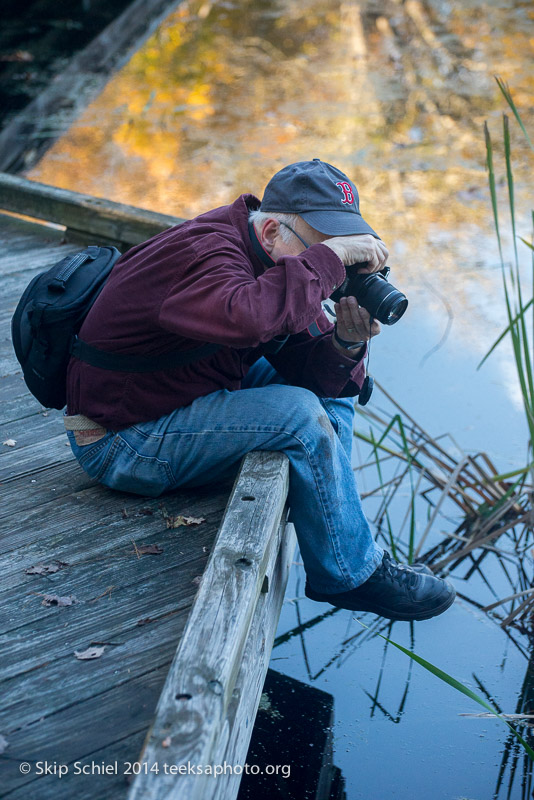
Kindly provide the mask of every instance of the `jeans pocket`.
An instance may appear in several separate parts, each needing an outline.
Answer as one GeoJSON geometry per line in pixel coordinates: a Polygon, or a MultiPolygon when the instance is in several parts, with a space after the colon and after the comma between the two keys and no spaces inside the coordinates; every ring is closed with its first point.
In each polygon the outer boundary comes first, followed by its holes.
{"type": "Polygon", "coordinates": [[[146,496],[156,497],[168,490],[174,488],[176,483],[170,463],[155,456],[143,456],[122,438],[117,437],[116,446],[112,457],[108,459],[100,479],[103,484],[113,489],[146,496]]]}
{"type": "Polygon", "coordinates": [[[104,437],[100,439],[92,445],[79,446],[76,442],[74,432],[69,430],[67,433],[71,448],[79,464],[89,477],[99,481],[105,469],[107,457],[115,435],[113,432],[108,432],[104,437]]]}

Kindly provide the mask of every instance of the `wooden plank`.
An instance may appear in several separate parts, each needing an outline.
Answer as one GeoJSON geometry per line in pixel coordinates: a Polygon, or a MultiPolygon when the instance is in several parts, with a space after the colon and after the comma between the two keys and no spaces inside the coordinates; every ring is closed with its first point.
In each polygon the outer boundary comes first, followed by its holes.
{"type": "MultiPolygon", "coordinates": [[[[29,269],[44,269],[47,264],[51,264],[68,254],[81,248],[79,244],[68,243],[65,239],[65,231],[51,227],[47,224],[21,218],[4,213],[0,213],[0,275],[4,276],[14,272],[23,272],[29,269]]],[[[13,180],[13,175],[6,178],[13,180]]]]}
{"type": "Polygon", "coordinates": [[[67,232],[72,231],[79,236],[89,234],[100,238],[103,243],[112,242],[116,244],[135,245],[168,228],[185,221],[182,219],[95,197],[54,187],[4,173],[0,173],[0,208],[53,222],[59,222],[67,227],[67,232]]]}
{"type": "MultiPolygon", "coordinates": [[[[200,541],[193,560],[191,552],[181,555],[176,546],[173,552],[167,544],[168,566],[159,560],[160,567],[156,574],[144,576],[147,560],[160,559],[162,556],[144,556],[137,560],[137,572],[130,574],[129,583],[122,585],[120,574],[115,573],[112,565],[107,580],[93,586],[84,596],[82,587],[77,593],[77,603],[64,607],[49,606],[47,616],[20,626],[2,635],[2,680],[21,676],[45,663],[52,664],[64,657],[72,657],[75,649],[84,650],[92,640],[110,641],[137,626],[139,619],[189,605],[197,591],[199,579],[208,557],[208,550],[216,535],[216,527],[209,530],[205,537],[206,553],[202,552],[200,541]]],[[[0,715],[3,725],[9,724],[5,716],[7,709],[1,708],[0,715]]],[[[38,604],[40,600],[36,596],[33,601],[38,604]]],[[[131,545],[132,558],[136,558],[131,545]]]]}
{"type": "MultiPolygon", "coordinates": [[[[38,720],[26,730],[20,729],[11,733],[6,737],[10,743],[10,759],[2,759],[3,794],[6,786],[11,790],[25,788],[27,798],[40,798],[38,777],[33,770],[27,775],[21,774],[18,768],[21,761],[34,762],[47,760],[52,763],[67,763],[84,757],[106,744],[146,729],[154,713],[158,698],[168,669],[164,666],[145,673],[139,677],[103,692],[52,716],[38,720]]],[[[88,671],[98,669],[98,659],[92,662],[79,662],[80,669],[84,668],[88,671]]]]}
{"type": "Polygon", "coordinates": [[[57,465],[67,461],[76,461],[65,433],[65,431],[48,439],[43,440],[24,447],[10,449],[0,461],[0,481],[5,482],[22,476],[36,473],[43,468],[57,465]]]}
{"type": "MultiPolygon", "coordinates": [[[[152,673],[142,676],[140,681],[128,679],[125,684],[124,664],[128,663],[131,671],[132,660],[124,661],[128,649],[135,658],[136,669],[143,670],[139,641],[134,641],[138,633],[125,614],[125,606],[132,606],[131,602],[125,603],[125,597],[116,598],[116,612],[111,620],[95,613],[96,609],[84,610],[82,630],[73,630],[71,625],[67,634],[56,622],[52,629],[46,625],[37,630],[34,624],[30,629],[34,648],[38,646],[38,637],[42,636],[48,648],[51,664],[35,665],[34,670],[25,672],[26,687],[22,687],[15,681],[8,681],[0,725],[4,731],[9,731],[7,738],[10,743],[11,758],[31,761],[47,759],[71,764],[88,751],[95,750],[90,734],[82,734],[86,729],[88,719],[98,714],[99,725],[95,735],[101,748],[104,740],[109,755],[113,752],[113,741],[121,741],[125,735],[132,736],[132,716],[138,721],[140,712],[139,703],[129,705],[125,714],[124,709],[128,698],[146,696],[147,679],[152,682],[152,673]],[[96,689],[105,687],[105,675],[100,678],[99,667],[102,662],[75,663],[78,676],[69,680],[69,662],[73,656],[68,651],[56,658],[56,653],[64,647],[62,639],[74,637],[77,642],[83,631],[95,631],[95,622],[99,624],[92,639],[105,641],[108,637],[117,643],[111,652],[116,657],[113,666],[121,664],[123,668],[119,686],[98,695],[98,712],[95,706],[95,697],[91,695],[91,677],[102,683],[96,689]],[[33,692],[33,701],[29,685],[34,675],[41,686],[47,687],[43,680],[43,670],[54,676],[54,684],[48,690],[50,696],[40,697],[38,692],[33,692]],[[77,690],[84,697],[83,701],[72,704],[71,694],[77,690]],[[15,711],[16,727],[11,733],[7,723],[15,711]],[[54,690],[58,679],[63,687],[61,694],[54,690]],[[42,709],[46,707],[46,716],[42,719],[42,709]],[[86,619],[93,615],[92,625],[86,619]],[[87,673],[86,679],[78,677],[87,673]],[[9,693],[9,684],[14,688],[9,693]]],[[[231,694],[236,709],[236,698],[239,693],[254,698],[254,714],[263,681],[256,676],[259,660],[263,663],[266,670],[279,611],[271,605],[275,597],[281,605],[294,545],[289,536],[279,548],[281,537],[285,527],[282,520],[278,526],[277,535],[271,536],[267,559],[263,561],[265,569],[261,570],[262,554],[259,549],[248,549],[246,535],[258,514],[272,520],[273,494],[283,499],[288,486],[284,485],[281,492],[266,491],[262,499],[257,490],[267,476],[265,468],[262,475],[249,475],[248,480],[236,484],[233,496],[234,502],[247,505],[243,514],[242,509],[234,509],[234,524],[240,519],[246,523],[241,533],[245,548],[229,553],[227,541],[223,551],[233,564],[236,554],[249,559],[261,567],[255,579],[260,580],[263,572],[270,576],[271,593],[260,594],[254,610],[251,628],[253,641],[244,645],[243,657],[237,664],[239,668],[238,679],[231,694]],[[257,501],[242,500],[243,497],[255,496],[247,493],[256,491],[257,501]],[[263,638],[261,656],[258,661],[257,642],[263,638]],[[250,692],[250,682],[251,677],[256,692],[250,692]],[[270,632],[265,632],[265,621],[270,632]],[[280,589],[281,578],[283,585],[280,589]]],[[[9,775],[9,790],[21,791],[22,787],[31,792],[39,789],[40,796],[47,797],[41,791],[42,779],[36,784],[35,775],[21,776],[14,768],[9,775]]],[[[163,586],[170,586],[172,581],[164,580],[152,585],[150,592],[141,585],[136,586],[135,597],[145,597],[158,608],[158,612],[165,612],[166,606],[161,604],[163,586]]],[[[282,464],[285,468],[285,476],[278,471],[275,475],[281,485],[284,477],[287,484],[287,464],[282,464]]],[[[21,629],[16,650],[19,658],[23,655],[24,641],[20,642],[21,629]]],[[[233,729],[243,739],[242,723],[237,719],[233,729]]],[[[269,454],[253,454],[248,457],[258,456],[264,461],[269,454]]],[[[275,460],[286,459],[280,454],[272,454],[275,460]]],[[[151,717],[150,713],[145,716],[145,730],[151,717]]],[[[56,609],[65,617],[67,609],[56,609]]],[[[137,752],[131,754],[129,760],[136,760],[137,752]]],[[[157,647],[158,637],[153,636],[153,645],[157,647]]],[[[21,665],[24,670],[28,665],[23,661],[21,665]]],[[[176,595],[172,610],[176,610],[176,595]]],[[[231,548],[237,546],[234,540],[231,548]]],[[[121,576],[125,568],[120,568],[121,576]]],[[[115,674],[122,671],[115,669],[115,674]]]]}
{"type": "MultiPolygon", "coordinates": [[[[140,512],[137,516],[130,507],[130,516],[124,520],[121,513],[125,508],[118,508],[116,530],[126,534],[119,544],[114,537],[110,540],[103,537],[101,550],[89,557],[76,539],[76,531],[66,537],[71,541],[71,550],[64,548],[62,558],[56,555],[54,532],[50,531],[51,543],[50,554],[45,563],[62,561],[64,566],[56,572],[48,574],[26,573],[26,569],[41,562],[33,563],[12,573],[9,587],[3,583],[0,595],[0,632],[5,633],[13,631],[17,637],[24,627],[51,618],[50,609],[43,606],[38,596],[44,592],[62,595],[75,595],[82,603],[84,598],[92,598],[98,595],[101,588],[108,589],[111,582],[125,588],[139,579],[141,573],[145,580],[174,565],[181,566],[209,552],[222,516],[226,500],[226,493],[219,493],[208,503],[189,504],[188,512],[204,513],[206,521],[198,526],[188,528],[167,529],[161,514],[157,509],[151,518],[140,512]],[[152,557],[137,555],[135,548],[148,544],[157,544],[163,552],[152,557]]],[[[187,510],[180,504],[182,511],[187,510]]]]}
{"type": "MultiPolygon", "coordinates": [[[[2,590],[12,589],[25,581],[25,569],[37,563],[54,559],[71,563],[101,558],[108,550],[130,544],[132,539],[151,535],[167,528],[160,512],[146,517],[142,512],[145,506],[150,507],[150,499],[106,490],[96,485],[74,495],[54,497],[49,503],[30,508],[25,514],[15,512],[1,522],[2,538],[2,553],[0,557],[0,573],[2,577],[2,590]],[[14,537],[13,531],[17,520],[21,531],[20,536],[14,537]]],[[[227,483],[210,488],[204,496],[195,492],[164,496],[161,501],[168,514],[202,517],[206,518],[206,525],[215,524],[222,514],[228,494],[227,483]]],[[[171,530],[176,537],[185,536],[189,542],[198,539],[201,526],[192,529],[182,525],[186,533],[179,528],[171,530]]]]}
{"type": "MultiPolygon", "coordinates": [[[[278,534],[288,487],[289,461],[283,453],[252,452],[245,457],[224,517],[220,532],[203,576],[188,625],[170,669],[158,706],[156,716],[139,760],[156,762],[209,764],[228,738],[229,728],[227,718],[247,640],[261,592],[267,567],[279,547],[278,534]]],[[[206,800],[210,776],[139,774],[133,785],[128,800],[174,796],[189,800],[195,798],[206,800]]]]}
{"type": "Polygon", "coordinates": [[[14,172],[31,167],[62,132],[67,129],[75,118],[102,89],[114,72],[127,62],[178,4],[167,0],[135,0],[112,22],[53,79],[48,87],[19,113],[4,129],[0,137],[0,169],[14,172]],[[50,125],[51,115],[57,120],[54,132],[56,136],[51,136],[50,125]]]}
{"type": "MultiPolygon", "coordinates": [[[[51,662],[45,660],[33,670],[5,681],[5,697],[5,706],[2,710],[2,727],[3,735],[31,723],[45,714],[50,715],[91,697],[116,685],[123,683],[154,668],[170,664],[190,613],[191,601],[189,596],[177,597],[174,606],[154,609],[147,624],[138,624],[126,630],[116,631],[111,645],[106,646],[103,656],[93,669],[81,670],[72,653],[51,662]],[[61,692],[56,691],[59,683],[62,688],[61,692]]],[[[196,566],[192,564],[189,568],[191,574],[196,566]]]]}
{"type": "MultiPolygon", "coordinates": [[[[20,366],[17,362],[18,372],[14,368],[0,378],[0,394],[2,401],[0,404],[0,424],[5,424],[46,411],[36,399],[31,396],[24,382],[20,366]]],[[[0,359],[3,343],[0,338],[0,359]]]]}
{"type": "Polygon", "coordinates": [[[72,495],[77,498],[86,490],[98,485],[79,467],[70,462],[66,462],[58,466],[45,468],[39,471],[38,478],[33,482],[31,478],[26,477],[2,484],[2,500],[3,506],[0,524],[0,553],[3,552],[2,544],[4,538],[9,537],[10,531],[19,530],[17,538],[11,542],[11,549],[24,544],[25,538],[20,536],[20,515],[43,504],[60,502],[61,498],[72,495]]]}
{"type": "Polygon", "coordinates": [[[124,762],[134,762],[144,740],[144,729],[104,747],[100,747],[79,760],[80,768],[91,769],[91,764],[113,764],[116,760],[118,764],[117,772],[110,774],[90,774],[75,774],[73,761],[69,766],[69,773],[60,779],[55,774],[36,777],[34,781],[12,791],[9,796],[9,800],[27,800],[33,798],[40,800],[108,800],[125,800],[132,777],[124,774],[124,762]]]}
{"type": "Polygon", "coordinates": [[[65,240],[65,229],[59,230],[57,225],[53,227],[48,223],[32,221],[0,212],[0,275],[3,276],[11,273],[24,271],[33,267],[37,268],[42,261],[42,270],[49,263],[53,263],[69,253],[80,249],[80,245],[69,243],[65,240]]]}
{"type": "MultiPolygon", "coordinates": [[[[0,459],[5,456],[12,457],[9,455],[15,453],[21,448],[58,436],[62,434],[67,444],[68,442],[63,422],[62,413],[56,410],[33,414],[30,418],[13,420],[4,423],[0,422],[0,459]],[[13,448],[2,444],[9,439],[17,443],[13,448]]],[[[3,385],[0,381],[0,395],[4,398],[2,390],[3,385]]]]}
{"type": "MultiPolygon", "coordinates": [[[[160,605],[156,597],[152,608],[140,609],[135,623],[127,628],[117,627],[100,660],[89,670],[79,666],[79,661],[74,656],[74,649],[85,649],[75,644],[70,651],[59,658],[47,657],[46,653],[35,668],[3,681],[2,706],[0,719],[3,735],[30,724],[44,715],[49,716],[134,677],[156,667],[170,664],[190,612],[194,591],[184,583],[180,590],[176,584],[174,597],[170,596],[160,605]],[[145,624],[138,624],[144,619],[152,619],[145,624]],[[60,683],[62,692],[56,691],[60,683]],[[161,653],[154,653],[160,647],[161,653]]],[[[186,565],[184,573],[189,582],[204,565],[196,560],[186,565]]],[[[92,641],[100,641],[100,631],[96,628],[92,641]]],[[[52,643],[48,655],[53,656],[52,643]]],[[[74,635],[68,630],[64,635],[74,635]]]]}
{"type": "MultiPolygon", "coordinates": [[[[23,420],[47,410],[26,390],[22,393],[9,398],[0,404],[0,423],[7,423],[11,421],[23,420]]],[[[16,373],[11,374],[16,375],[16,373]]]]}
{"type": "MultiPolygon", "coordinates": [[[[227,714],[228,732],[228,741],[225,745],[225,737],[221,736],[219,750],[213,755],[213,764],[243,765],[251,737],[254,722],[270,660],[271,652],[296,545],[296,534],[293,524],[282,524],[279,534],[280,547],[273,553],[276,557],[266,570],[269,580],[269,590],[261,594],[256,608],[227,714]]],[[[204,797],[208,800],[225,800],[236,796],[239,788],[241,774],[226,775],[212,782],[212,792],[204,797]]]]}
{"type": "Polygon", "coordinates": [[[21,371],[17,374],[13,374],[0,376],[0,395],[2,398],[2,404],[6,398],[12,399],[23,395],[23,394],[28,392],[21,371]]]}

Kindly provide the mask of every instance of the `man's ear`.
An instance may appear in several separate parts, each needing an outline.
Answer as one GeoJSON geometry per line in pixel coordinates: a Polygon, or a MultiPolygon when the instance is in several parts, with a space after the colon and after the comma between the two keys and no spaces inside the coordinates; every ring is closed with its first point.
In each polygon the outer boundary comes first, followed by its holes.
{"type": "Polygon", "coordinates": [[[263,223],[260,235],[261,244],[268,253],[271,253],[280,234],[280,223],[275,219],[269,219],[263,223]]]}

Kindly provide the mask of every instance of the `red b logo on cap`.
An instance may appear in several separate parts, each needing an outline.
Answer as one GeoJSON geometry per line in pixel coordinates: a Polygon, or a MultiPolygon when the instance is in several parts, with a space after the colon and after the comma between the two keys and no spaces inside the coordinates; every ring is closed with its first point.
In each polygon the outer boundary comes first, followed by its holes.
{"type": "Polygon", "coordinates": [[[350,184],[346,182],[337,182],[336,185],[339,186],[343,193],[343,198],[341,201],[342,204],[353,204],[355,200],[352,188],[350,184]]]}

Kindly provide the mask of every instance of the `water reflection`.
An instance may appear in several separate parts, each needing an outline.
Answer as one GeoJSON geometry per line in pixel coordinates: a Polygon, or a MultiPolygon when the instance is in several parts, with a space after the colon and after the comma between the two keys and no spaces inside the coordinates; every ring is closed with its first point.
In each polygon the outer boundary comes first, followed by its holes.
{"type": "MultiPolygon", "coordinates": [[[[428,242],[441,247],[453,230],[466,263],[465,241],[488,227],[481,123],[487,116],[496,125],[503,103],[491,75],[496,71],[511,82],[519,106],[528,111],[534,90],[534,76],[525,68],[533,48],[528,26],[534,11],[517,3],[513,14],[496,2],[487,4],[481,21],[479,9],[437,2],[335,2],[327,1],[283,2],[192,0],[182,3],[39,164],[28,176],[52,184],[188,217],[231,200],[244,189],[260,194],[272,173],[284,164],[317,156],[337,164],[361,184],[365,214],[388,241],[402,241],[421,258],[421,245],[428,242]]],[[[527,154],[520,138],[514,147],[526,164],[527,154]]],[[[487,261],[487,253],[479,253],[478,263],[487,261]]]]}
{"type": "MultiPolygon", "coordinates": [[[[349,797],[394,797],[391,781],[401,780],[405,786],[431,785],[436,772],[419,763],[417,782],[412,774],[406,775],[401,742],[411,740],[414,725],[417,731],[416,748],[422,750],[423,739],[428,762],[442,763],[455,736],[455,762],[458,774],[446,780],[439,769],[441,789],[434,787],[432,797],[491,797],[497,800],[532,797],[533,765],[515,736],[499,720],[466,720],[478,708],[432,677],[427,688],[420,668],[378,637],[385,636],[426,657],[429,649],[429,638],[421,627],[391,622],[361,613],[353,613],[331,608],[322,614],[303,595],[304,578],[299,567],[291,589],[295,593],[287,599],[282,633],[276,639],[271,662],[275,668],[281,663],[292,675],[298,651],[302,660],[300,670],[312,684],[336,692],[338,710],[337,729],[346,732],[338,734],[335,751],[353,792],[349,797]],[[385,748],[394,741],[391,766],[396,778],[373,775],[372,769],[361,772],[361,763],[356,780],[342,754],[343,736],[356,737],[358,730],[365,739],[345,752],[358,754],[358,760],[376,757],[375,747],[385,748]],[[401,733],[390,735],[383,727],[390,723],[404,726],[401,733]],[[495,749],[503,754],[493,768],[495,749]],[[353,618],[361,619],[369,627],[361,628],[353,618]],[[299,648],[291,647],[291,639],[298,641],[299,648]],[[296,624],[287,627],[292,615],[296,624]],[[364,793],[358,793],[358,786],[366,787],[364,793]],[[469,781],[461,774],[467,770],[469,781]],[[470,764],[478,765],[470,773],[470,764]],[[364,721],[373,720],[371,728],[364,721]],[[481,762],[472,761],[476,754],[481,762]]],[[[492,666],[499,648],[485,630],[482,638],[469,621],[457,613],[456,621],[433,629],[436,635],[433,650],[440,654],[431,661],[448,670],[453,662],[455,675],[501,713],[533,714],[533,680],[532,659],[517,632],[506,631],[501,665],[492,666]],[[458,675],[459,661],[457,650],[466,654],[463,674],[458,675]],[[509,662],[515,661],[519,667],[510,683],[509,662]],[[479,661],[484,661],[479,670],[471,668],[479,661]],[[482,649],[476,652],[475,640],[482,649]]],[[[532,745],[531,720],[511,721],[516,730],[532,745]]],[[[494,565],[486,564],[487,576],[496,587],[494,565]]]]}
{"type": "MultiPolygon", "coordinates": [[[[363,0],[359,3],[324,0],[262,2],[258,0],[188,0],[173,13],[27,176],[35,180],[187,218],[230,201],[246,190],[260,195],[275,170],[292,161],[319,157],[344,169],[360,186],[363,215],[383,237],[391,251],[390,262],[406,293],[420,286],[422,271],[432,286],[424,289],[429,318],[436,319],[436,341],[440,338],[443,307],[438,294],[454,294],[456,331],[481,356],[506,322],[488,197],[482,125],[487,118],[496,141],[500,141],[500,114],[506,107],[492,76],[496,72],[509,81],[527,125],[533,120],[534,73],[528,67],[532,52],[531,24],[534,14],[531,4],[495,0],[485,4],[482,17],[479,4],[452,4],[435,0],[363,0]]],[[[534,159],[515,128],[513,138],[519,232],[529,238],[531,227],[527,181],[534,159]]],[[[529,251],[521,245],[525,263],[529,251]]],[[[505,371],[507,356],[500,359],[505,371]]]]}

